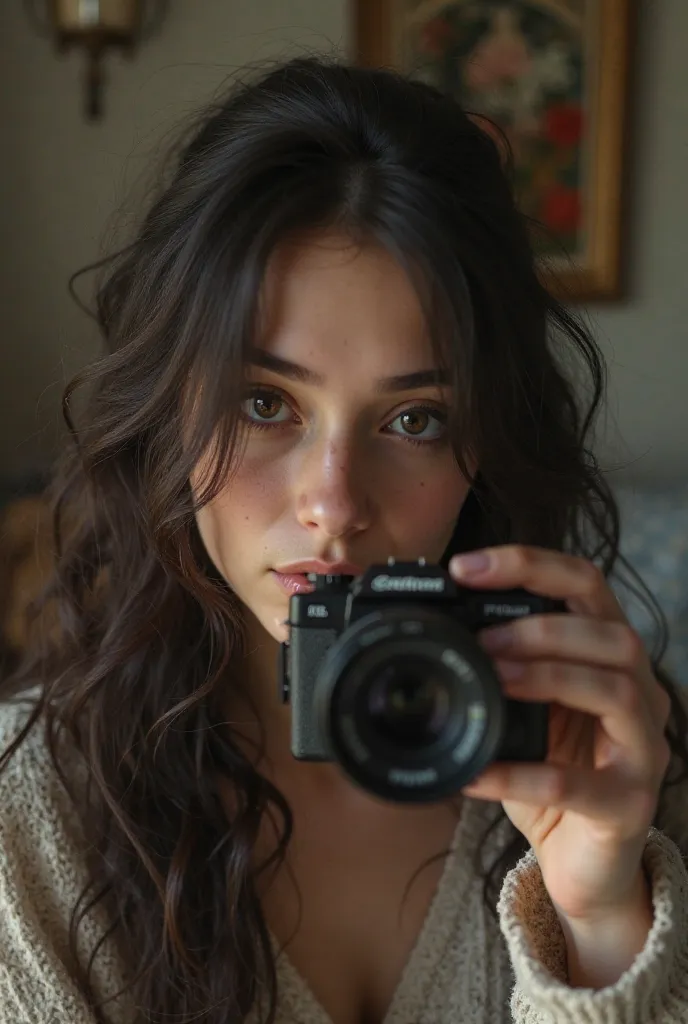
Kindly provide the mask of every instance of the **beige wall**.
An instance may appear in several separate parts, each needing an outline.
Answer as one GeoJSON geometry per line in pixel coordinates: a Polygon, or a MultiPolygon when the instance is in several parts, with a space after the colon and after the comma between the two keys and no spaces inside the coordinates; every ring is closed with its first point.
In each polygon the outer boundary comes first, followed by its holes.
{"type": "MultiPolygon", "coordinates": [[[[80,62],[76,54],[58,59],[45,41],[31,33],[18,0],[4,0],[0,5],[0,322],[0,476],[25,474],[44,465],[54,447],[62,382],[95,353],[97,344],[91,325],[66,295],[68,273],[97,256],[107,221],[143,173],[167,128],[205,98],[232,71],[246,62],[282,56],[298,50],[346,50],[349,44],[347,0],[172,0],[170,17],[160,36],[141,50],[133,63],[112,57],[107,64],[106,118],[100,125],[87,125],[81,118],[80,62]]],[[[645,481],[688,479],[688,271],[688,62],[684,54],[688,31],[687,0],[643,0],[635,159],[636,182],[632,219],[633,272],[632,297],[626,304],[590,311],[611,365],[611,420],[603,453],[633,464],[621,474],[645,481]]]]}
{"type": "Polygon", "coordinates": [[[688,482],[688,55],[688,2],[684,0],[639,0],[640,16],[636,95],[631,168],[634,180],[628,228],[631,271],[629,299],[625,304],[592,309],[592,323],[610,365],[609,443],[602,449],[628,468],[618,475],[640,482],[688,482]]]}

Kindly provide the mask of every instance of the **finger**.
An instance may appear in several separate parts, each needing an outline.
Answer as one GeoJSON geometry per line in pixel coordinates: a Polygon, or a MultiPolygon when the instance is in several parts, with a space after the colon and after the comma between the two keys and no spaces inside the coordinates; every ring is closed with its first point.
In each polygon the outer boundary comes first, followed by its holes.
{"type": "Polygon", "coordinates": [[[504,588],[523,587],[539,595],[572,603],[574,610],[616,621],[626,621],[621,606],[602,573],[593,563],[581,557],[534,546],[514,545],[503,545],[455,556],[449,562],[450,575],[459,583],[477,587],[495,587],[504,588]]]}
{"type": "Polygon", "coordinates": [[[624,762],[637,774],[659,770],[663,740],[661,724],[654,720],[638,683],[625,672],[567,662],[545,661],[531,663],[498,661],[496,665],[506,697],[516,700],[553,703],[595,716],[612,744],[619,748],[624,762]]]}
{"type": "Polygon", "coordinates": [[[628,623],[611,622],[571,614],[527,616],[504,625],[483,630],[477,635],[481,646],[490,655],[516,660],[527,659],[568,661],[613,669],[633,676],[651,714],[663,730],[667,722],[665,694],[655,677],[641,638],[628,623]]]}
{"type": "Polygon", "coordinates": [[[594,664],[633,673],[645,668],[647,657],[641,638],[628,624],[601,620],[568,614],[528,615],[504,625],[489,627],[478,633],[479,643],[489,654],[514,658],[552,658],[594,664]]]}
{"type": "Polygon", "coordinates": [[[580,814],[588,818],[604,822],[610,829],[615,827],[630,836],[636,835],[639,828],[649,825],[655,814],[658,788],[652,779],[645,782],[632,780],[614,767],[594,769],[568,765],[495,762],[470,784],[462,788],[463,794],[476,798],[504,802],[516,802],[537,807],[555,808],[580,814]]]}
{"type": "MultiPolygon", "coordinates": [[[[503,545],[455,557],[449,563],[450,572],[457,582],[479,586],[504,588],[522,586],[534,593],[566,601],[571,611],[583,614],[593,622],[611,622],[620,624],[618,661],[615,653],[605,644],[599,660],[611,667],[635,671],[653,709],[666,720],[666,701],[654,675],[648,655],[640,638],[630,625],[614,593],[609,586],[602,572],[591,562],[580,557],[533,546],[503,545]],[[484,559],[487,564],[477,575],[461,571],[475,558],[484,559]]],[[[565,651],[542,649],[541,654],[581,661],[580,653],[572,654],[569,646],[565,651]]],[[[497,629],[489,642],[496,646],[499,634],[497,629]]],[[[567,631],[572,642],[577,643],[575,636],[567,631]]],[[[561,617],[549,615],[543,621],[561,617]]],[[[601,649],[598,636],[595,649],[601,649]]],[[[524,621],[531,621],[537,617],[527,617],[524,621]]],[[[549,627],[544,623],[542,629],[546,632],[549,627]]]]}

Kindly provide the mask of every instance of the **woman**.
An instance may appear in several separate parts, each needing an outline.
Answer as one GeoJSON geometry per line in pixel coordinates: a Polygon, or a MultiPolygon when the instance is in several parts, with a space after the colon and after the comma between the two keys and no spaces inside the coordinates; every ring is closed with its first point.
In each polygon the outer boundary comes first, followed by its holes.
{"type": "Polygon", "coordinates": [[[324,1024],[565,1020],[678,1022],[688,1015],[685,843],[688,824],[682,814],[686,719],[676,695],[623,616],[606,580],[618,559],[618,514],[586,440],[604,388],[601,356],[585,330],[542,287],[496,146],[450,99],[392,73],[300,58],[235,91],[203,119],[131,245],[114,259],[97,304],[108,353],[81,381],[88,394],[78,417],[67,412],[73,440],[56,489],[57,564],[48,603],[58,623],[22,677],[25,694],[3,708],[0,1019],[80,1023],[274,1020],[324,1024]],[[290,709],[277,696],[276,650],[286,639],[290,596],[310,589],[309,570],[356,574],[388,558],[441,563],[467,589],[520,587],[567,604],[565,613],[528,616],[478,634],[508,697],[551,703],[548,762],[494,762],[459,793],[419,806],[382,800],[351,783],[335,763],[299,761],[290,752],[290,709]],[[572,358],[588,373],[593,397],[582,412],[563,368],[572,358]]]}

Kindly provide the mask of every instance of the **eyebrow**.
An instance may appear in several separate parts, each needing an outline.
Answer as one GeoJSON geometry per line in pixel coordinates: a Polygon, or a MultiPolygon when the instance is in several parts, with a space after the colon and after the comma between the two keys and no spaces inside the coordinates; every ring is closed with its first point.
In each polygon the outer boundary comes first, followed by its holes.
{"type": "MultiPolygon", "coordinates": [[[[262,368],[298,382],[315,386],[322,386],[326,379],[319,373],[261,349],[254,349],[251,353],[249,361],[251,365],[262,368]]],[[[379,379],[375,384],[376,391],[383,393],[411,390],[434,386],[446,386],[449,382],[446,373],[437,369],[428,369],[405,374],[395,375],[379,379]]]]}

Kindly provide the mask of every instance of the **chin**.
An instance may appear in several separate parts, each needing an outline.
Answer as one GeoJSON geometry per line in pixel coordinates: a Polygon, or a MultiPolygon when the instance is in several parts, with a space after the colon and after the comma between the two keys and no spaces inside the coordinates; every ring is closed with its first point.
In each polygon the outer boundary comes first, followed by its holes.
{"type": "Polygon", "coordinates": [[[283,617],[275,616],[271,627],[267,627],[270,634],[277,642],[282,643],[286,642],[288,638],[288,627],[282,618],[283,617]]]}
{"type": "Polygon", "coordinates": [[[265,634],[277,643],[282,643],[287,641],[289,636],[288,626],[285,620],[288,620],[288,608],[275,613],[273,604],[272,609],[269,607],[253,614],[254,619],[259,631],[265,634]]]}
{"type": "Polygon", "coordinates": [[[247,630],[247,637],[249,648],[256,646],[263,646],[268,638],[280,643],[285,642],[288,638],[288,627],[285,622],[288,618],[289,610],[286,605],[281,609],[277,607],[274,600],[252,606],[244,599],[240,598],[243,609],[245,626],[247,630]]]}

